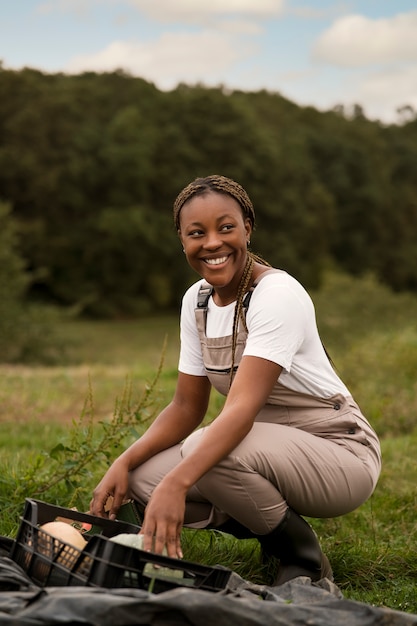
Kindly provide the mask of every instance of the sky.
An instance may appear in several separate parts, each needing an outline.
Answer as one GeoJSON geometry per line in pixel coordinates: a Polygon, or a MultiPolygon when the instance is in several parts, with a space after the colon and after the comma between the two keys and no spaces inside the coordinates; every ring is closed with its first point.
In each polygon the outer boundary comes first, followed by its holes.
{"type": "Polygon", "coordinates": [[[408,105],[417,110],[417,0],[64,0],[0,0],[0,59],[6,69],[35,68],[47,73],[61,72],[75,74],[85,71],[105,72],[120,69],[151,82],[161,90],[171,90],[179,83],[198,84],[250,91],[266,90],[277,93],[302,106],[312,105],[320,110],[327,110],[342,104],[348,113],[356,103],[362,106],[366,117],[388,123],[399,121],[398,108],[408,105]]]}

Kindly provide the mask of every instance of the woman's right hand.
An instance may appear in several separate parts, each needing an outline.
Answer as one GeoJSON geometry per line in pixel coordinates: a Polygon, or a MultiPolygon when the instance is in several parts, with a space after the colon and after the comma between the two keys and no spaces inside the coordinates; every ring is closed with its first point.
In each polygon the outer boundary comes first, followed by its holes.
{"type": "Polygon", "coordinates": [[[117,512],[125,500],[128,489],[128,466],[119,458],[111,465],[109,469],[93,491],[93,496],[90,502],[90,506],[89,510],[90,514],[102,517],[107,517],[111,519],[116,519],[117,512]],[[108,503],[111,503],[108,509],[108,503]]]}
{"type": "Polygon", "coordinates": [[[128,477],[130,469],[134,469],[145,462],[159,452],[177,444],[190,434],[201,422],[205,414],[208,404],[211,386],[209,380],[205,377],[187,375],[180,372],[178,378],[174,399],[159,415],[146,432],[115,460],[94,490],[92,499],[90,503],[90,513],[99,516],[115,519],[119,509],[125,500],[128,492],[128,477]],[[111,496],[113,500],[110,509],[106,505],[111,496]]]}

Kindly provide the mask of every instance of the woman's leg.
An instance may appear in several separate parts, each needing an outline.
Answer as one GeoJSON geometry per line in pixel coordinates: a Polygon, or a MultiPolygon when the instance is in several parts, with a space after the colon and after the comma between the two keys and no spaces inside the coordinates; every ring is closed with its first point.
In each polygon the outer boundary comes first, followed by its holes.
{"type": "MultiPolygon", "coordinates": [[[[255,422],[250,432],[234,451],[197,482],[198,492],[218,509],[223,511],[258,535],[267,534],[274,530],[284,517],[289,506],[299,514],[314,517],[335,517],[352,511],[364,502],[372,493],[374,482],[371,469],[367,465],[373,458],[362,443],[348,443],[354,453],[343,446],[293,427],[261,422],[255,422]]],[[[204,435],[205,429],[200,429],[187,438],[180,450],[184,457],[192,451],[204,435]]]]}
{"type": "MultiPolygon", "coordinates": [[[[349,512],[364,502],[373,491],[377,470],[375,458],[363,444],[349,441],[350,451],[343,446],[292,427],[256,421],[250,433],[232,453],[200,479],[187,495],[185,525],[196,528],[221,527],[227,520],[238,525],[238,536],[246,536],[240,532],[247,528],[258,538],[266,554],[279,557],[280,565],[275,583],[279,585],[297,576],[310,576],[313,581],[325,577],[332,578],[331,568],[312,529],[300,516],[331,517],[349,512]]],[[[130,473],[130,495],[145,507],[154,488],[172,467],[178,464],[182,458],[191,452],[204,436],[205,428],[194,433],[182,444],[160,453],[130,473]]]]}
{"type": "MultiPolygon", "coordinates": [[[[126,495],[138,502],[140,509],[144,510],[154,489],[166,474],[181,461],[181,445],[179,444],[156,455],[134,470],[129,473],[129,493],[126,495]]],[[[218,510],[201,494],[195,485],[189,491],[187,495],[184,525],[194,528],[206,528],[207,526],[218,527],[228,519],[228,515],[218,510]]]]}

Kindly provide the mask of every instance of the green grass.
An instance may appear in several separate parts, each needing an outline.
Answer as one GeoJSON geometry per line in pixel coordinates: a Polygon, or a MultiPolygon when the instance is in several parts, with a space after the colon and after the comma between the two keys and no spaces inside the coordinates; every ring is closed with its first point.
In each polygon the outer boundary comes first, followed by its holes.
{"type": "Polygon", "coordinates": [[[65,423],[77,418],[82,410],[91,383],[94,393],[95,408],[97,417],[107,417],[112,414],[116,398],[122,393],[127,377],[134,379],[135,392],[140,393],[146,381],[153,377],[163,354],[164,358],[164,367],[161,379],[161,394],[167,397],[174,387],[178,354],[178,320],[173,316],[132,321],[114,322],[97,322],[79,321],[62,323],[59,334],[65,337],[68,346],[62,365],[54,366],[0,365],[0,423],[26,423],[30,421],[65,423]]]}
{"type": "MultiPolygon", "coordinates": [[[[322,336],[338,370],[382,438],[383,466],[381,478],[373,497],[355,512],[336,519],[311,521],[334,568],[335,581],[346,597],[372,604],[417,613],[415,548],[416,544],[417,408],[417,298],[406,294],[392,294],[368,276],[357,280],[330,273],[323,288],[313,295],[322,336]]],[[[2,450],[0,465],[0,534],[13,535],[19,523],[18,516],[31,485],[48,484],[67,460],[73,462],[85,442],[85,451],[92,449],[104,424],[121,432],[109,444],[109,458],[140,433],[141,425],[135,416],[136,407],[141,405],[147,385],[152,383],[164,352],[162,371],[151,392],[152,411],[162,407],[170,398],[175,386],[178,351],[178,321],[176,316],[158,316],[135,321],[101,322],[80,321],[66,322],[59,329],[69,346],[59,367],[36,367],[0,365],[0,443],[2,450]],[[130,426],[110,426],[115,415],[117,419],[131,419],[130,426]],[[60,442],[68,446],[68,450],[52,451],[60,442]]],[[[238,541],[218,532],[184,530],[184,550],[186,558],[210,564],[219,563],[230,567],[244,577],[257,583],[272,583],[274,570],[262,565],[257,541],[238,541]]],[[[76,499],[80,508],[88,505],[88,495],[110,459],[98,454],[96,462],[81,471],[79,482],[65,479],[45,493],[44,500],[70,507],[76,499]]],[[[214,417],[220,408],[221,398],[213,393],[208,418],[214,417]]],[[[151,409],[142,407],[137,415],[146,416],[151,409]]]]}

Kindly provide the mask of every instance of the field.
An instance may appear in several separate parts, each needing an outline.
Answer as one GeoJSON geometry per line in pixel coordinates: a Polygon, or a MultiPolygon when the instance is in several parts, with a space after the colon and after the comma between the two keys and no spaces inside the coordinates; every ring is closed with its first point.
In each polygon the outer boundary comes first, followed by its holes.
{"type": "MultiPolygon", "coordinates": [[[[112,458],[140,432],[170,397],[174,388],[178,350],[178,328],[176,316],[157,316],[149,319],[111,322],[74,321],[63,323],[59,330],[69,346],[58,367],[0,364],[0,443],[2,450],[0,465],[0,534],[11,536],[15,533],[25,497],[32,496],[66,506],[76,505],[82,510],[87,508],[91,490],[112,458]]],[[[346,597],[417,614],[416,583],[417,507],[417,433],[416,426],[417,404],[417,297],[393,294],[367,276],[356,280],[330,273],[323,287],[313,295],[322,336],[337,369],[381,437],[383,450],[383,471],[375,493],[367,503],[350,515],[330,520],[311,520],[333,565],[336,582],[346,597]]],[[[257,542],[238,541],[215,531],[184,531],[184,550],[186,558],[211,564],[218,563],[231,567],[244,577],[258,583],[270,583],[273,572],[262,567],[257,542]]],[[[214,417],[222,400],[213,393],[208,417],[214,417]]]]}

